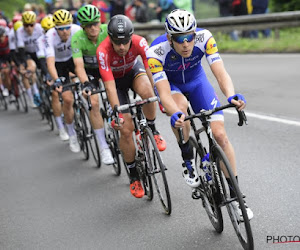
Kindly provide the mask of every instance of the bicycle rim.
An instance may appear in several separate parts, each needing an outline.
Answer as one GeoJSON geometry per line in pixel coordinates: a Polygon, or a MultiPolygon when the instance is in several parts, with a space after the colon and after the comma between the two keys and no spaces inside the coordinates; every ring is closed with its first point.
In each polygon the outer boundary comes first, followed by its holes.
{"type": "MultiPolygon", "coordinates": [[[[201,176],[200,175],[201,183],[201,194],[202,204],[207,214],[210,221],[214,228],[218,233],[222,232],[224,228],[223,223],[223,218],[220,206],[219,205],[216,198],[219,196],[217,194],[219,190],[217,187],[217,183],[215,182],[216,178],[212,178],[213,180],[212,184],[208,184],[207,180],[201,176]]],[[[193,151],[195,159],[195,165],[198,173],[200,173],[201,159],[201,155],[205,155],[205,151],[201,153],[201,148],[193,137],[190,137],[190,143],[193,148],[193,151]]],[[[211,176],[215,177],[214,175],[211,176]]]]}
{"type": "Polygon", "coordinates": [[[145,165],[145,161],[136,162],[136,166],[140,179],[141,183],[142,181],[144,191],[146,196],[147,196],[147,199],[151,201],[153,198],[153,187],[152,183],[151,176],[148,174],[147,169],[145,165]]]}
{"type": "Polygon", "coordinates": [[[144,143],[148,168],[151,172],[153,181],[155,185],[158,196],[166,214],[170,215],[171,213],[171,201],[168,184],[165,172],[165,166],[163,162],[151,130],[150,128],[146,128],[144,132],[145,132],[144,136],[144,143]]]}
{"type": "Polygon", "coordinates": [[[230,219],[240,242],[244,249],[254,249],[254,245],[252,232],[251,227],[244,204],[244,201],[235,177],[231,169],[231,167],[227,158],[222,150],[218,144],[213,149],[213,156],[217,165],[221,183],[223,191],[223,199],[225,203],[230,219]],[[240,217],[230,197],[230,193],[228,184],[223,173],[220,169],[222,164],[226,169],[232,182],[232,187],[236,195],[236,201],[238,202],[241,209],[242,210],[243,222],[240,219],[240,217]]]}
{"type": "Polygon", "coordinates": [[[28,111],[28,107],[26,97],[25,92],[20,84],[19,85],[19,95],[18,99],[24,112],[27,113],[28,111]]]}
{"type": "Polygon", "coordinates": [[[3,105],[4,110],[7,110],[8,108],[7,103],[4,96],[3,95],[1,90],[0,93],[0,102],[2,107],[3,105]]]}
{"type": "Polygon", "coordinates": [[[88,114],[84,107],[83,106],[80,110],[81,114],[81,118],[84,124],[86,133],[86,138],[90,147],[91,151],[97,167],[100,168],[101,166],[101,160],[99,147],[97,138],[93,128],[88,114]]]}
{"type": "Polygon", "coordinates": [[[117,131],[116,131],[111,128],[109,128],[109,138],[110,143],[109,143],[111,151],[113,155],[114,161],[115,161],[113,165],[114,170],[117,176],[119,176],[121,173],[121,167],[122,157],[121,152],[118,146],[118,138],[117,131]]]}
{"type": "Polygon", "coordinates": [[[74,109],[74,121],[75,129],[77,136],[78,141],[82,152],[83,152],[84,155],[84,159],[87,160],[89,159],[89,151],[87,142],[86,137],[86,128],[83,123],[84,123],[81,119],[79,109],[75,108],[74,109]]]}

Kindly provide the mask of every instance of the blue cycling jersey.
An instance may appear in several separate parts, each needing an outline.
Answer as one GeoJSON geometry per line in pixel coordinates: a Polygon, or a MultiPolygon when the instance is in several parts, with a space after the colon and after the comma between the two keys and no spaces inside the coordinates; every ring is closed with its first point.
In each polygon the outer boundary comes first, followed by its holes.
{"type": "MultiPolygon", "coordinates": [[[[222,60],[218,52],[217,44],[209,30],[198,28],[195,33],[195,44],[191,56],[187,58],[184,58],[177,53],[172,47],[167,39],[167,35],[165,34],[155,39],[146,53],[148,59],[148,63],[153,76],[153,79],[155,84],[163,80],[167,80],[169,81],[172,92],[178,92],[188,94],[193,109],[196,113],[203,109],[207,110],[221,105],[212,86],[209,82],[201,64],[201,60],[204,54],[209,65],[222,60]]],[[[222,114],[222,112],[218,112],[215,116],[222,114]]],[[[219,117],[218,120],[223,119],[219,117]]]]}

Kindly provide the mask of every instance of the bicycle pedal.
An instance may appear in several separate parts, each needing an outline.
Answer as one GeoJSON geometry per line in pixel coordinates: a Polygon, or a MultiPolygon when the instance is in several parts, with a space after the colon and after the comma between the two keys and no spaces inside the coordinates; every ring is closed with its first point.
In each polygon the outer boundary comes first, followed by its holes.
{"type": "Polygon", "coordinates": [[[193,199],[200,199],[201,198],[201,194],[199,190],[195,189],[192,191],[192,195],[191,195],[193,199]]]}

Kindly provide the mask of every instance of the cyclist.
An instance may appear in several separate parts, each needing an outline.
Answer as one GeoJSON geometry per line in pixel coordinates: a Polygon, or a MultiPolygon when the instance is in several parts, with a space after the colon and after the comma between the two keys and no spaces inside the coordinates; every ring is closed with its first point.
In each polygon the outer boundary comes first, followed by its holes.
{"type": "Polygon", "coordinates": [[[43,32],[41,25],[38,23],[36,23],[36,14],[32,11],[26,11],[22,13],[22,17],[23,27],[19,28],[16,32],[18,53],[19,53],[21,62],[20,69],[23,78],[23,82],[30,100],[32,108],[38,107],[40,103],[40,99],[39,92],[36,81],[37,81],[36,71],[36,67],[39,67],[39,62],[37,56],[36,57],[37,46],[36,42],[39,37],[42,36],[43,32]],[[33,84],[30,87],[30,81],[33,84]]]}
{"type": "MultiPolygon", "coordinates": [[[[199,177],[193,165],[193,157],[192,149],[188,141],[190,128],[189,122],[183,122],[187,112],[188,102],[183,94],[188,94],[191,105],[195,113],[199,112],[202,108],[208,110],[221,105],[212,86],[209,82],[201,65],[201,58],[205,56],[210,67],[218,82],[221,89],[228,101],[236,105],[239,110],[244,109],[246,104],[245,98],[240,94],[235,94],[232,81],[224,66],[223,62],[218,52],[217,44],[211,33],[205,29],[196,29],[197,25],[194,15],[185,10],[175,9],[167,17],[165,23],[165,28],[167,33],[155,39],[147,52],[148,61],[160,100],[166,111],[171,117],[172,130],[179,141],[177,128],[182,127],[186,143],[180,146],[182,157],[184,161],[183,166],[183,176],[187,184],[193,187],[198,186],[200,182],[199,177]]],[[[218,143],[222,147],[230,162],[237,180],[236,163],[234,149],[227,136],[224,126],[224,121],[223,112],[217,112],[211,116],[211,124],[212,132],[218,143]]],[[[253,217],[251,209],[246,206],[249,219],[253,217]]],[[[232,182],[227,178],[230,187],[232,182]]],[[[230,196],[236,196],[232,191],[230,196]]]]}
{"type": "MultiPolygon", "coordinates": [[[[51,96],[52,96],[51,101],[52,108],[56,123],[59,132],[59,136],[62,141],[66,141],[69,140],[69,136],[65,129],[62,118],[62,109],[58,94],[56,91],[52,91],[51,96]]],[[[42,74],[47,82],[47,84],[50,84],[51,78],[47,68],[46,57],[46,38],[44,33],[43,36],[39,37],[37,41],[38,47],[37,56],[39,60],[41,66],[41,70],[42,74]]],[[[54,27],[55,25],[53,21],[53,17],[52,15],[48,15],[41,20],[41,25],[45,33],[50,29],[54,27]]]]}
{"type": "MultiPolygon", "coordinates": [[[[128,89],[130,88],[144,99],[153,96],[152,79],[145,52],[149,48],[146,39],[140,36],[133,34],[134,31],[132,23],[129,18],[123,15],[114,15],[108,23],[108,32],[109,36],[101,43],[97,49],[97,57],[100,73],[105,86],[110,104],[113,107],[121,105],[129,102],[128,95],[128,89]],[[142,64],[138,59],[139,54],[144,62],[142,64]]],[[[131,178],[130,191],[133,196],[140,198],[144,195],[144,191],[139,180],[135,165],[135,145],[132,137],[133,127],[132,121],[129,113],[124,113],[121,123],[123,123],[121,127],[115,127],[121,131],[120,142],[120,147],[122,151],[124,159],[128,166],[131,178]]],[[[151,103],[144,106],[144,110],[147,121],[154,134],[159,150],[165,150],[166,144],[155,127],[155,103],[151,103]]],[[[113,121],[113,126],[115,126],[113,121]]]]}
{"type": "MultiPolygon", "coordinates": [[[[96,50],[98,46],[107,36],[107,25],[100,22],[100,12],[94,5],[85,5],[78,10],[77,14],[77,18],[81,25],[82,29],[75,33],[72,39],[71,43],[76,74],[81,82],[84,83],[84,87],[83,94],[86,95],[85,93],[97,88],[99,85],[100,74],[96,57],[96,50]],[[92,76],[93,80],[89,81],[88,75],[92,76]]],[[[99,95],[91,95],[91,100],[92,108],[90,114],[91,122],[98,139],[100,147],[101,159],[104,164],[113,164],[114,162],[111,152],[105,138],[105,134],[103,126],[103,120],[100,113],[99,99],[99,95]]]]}
{"type": "MultiPolygon", "coordinates": [[[[47,31],[46,36],[46,59],[48,71],[54,81],[54,86],[58,92],[62,92],[63,105],[62,108],[67,129],[69,137],[69,146],[71,151],[76,153],[80,152],[80,148],[74,126],[74,112],[73,108],[74,98],[70,88],[62,88],[63,84],[69,82],[69,72],[75,73],[73,59],[72,61],[71,38],[77,31],[81,29],[78,25],[72,23],[73,19],[71,14],[68,10],[60,9],[53,13],[53,21],[55,26],[47,31]],[[60,77],[64,77],[66,79],[63,83],[60,77]]],[[[54,98],[52,105],[58,104],[58,95],[53,94],[52,98],[54,98]]],[[[61,124],[57,127],[62,128],[64,124],[61,124]]],[[[58,112],[55,116],[60,116],[58,112]]],[[[62,122],[61,120],[57,120],[57,122],[62,122]]],[[[57,110],[59,110],[58,106],[57,110]]]]}

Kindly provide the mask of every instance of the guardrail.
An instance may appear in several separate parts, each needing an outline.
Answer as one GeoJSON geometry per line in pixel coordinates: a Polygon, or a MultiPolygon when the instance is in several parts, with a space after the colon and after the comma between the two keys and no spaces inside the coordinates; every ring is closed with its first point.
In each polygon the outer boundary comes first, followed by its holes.
{"type": "MultiPolygon", "coordinates": [[[[198,27],[204,28],[208,29],[213,32],[220,31],[243,30],[264,29],[268,28],[275,29],[278,37],[279,35],[278,29],[286,27],[295,27],[300,26],[300,11],[291,11],[289,12],[282,12],[265,14],[225,17],[205,19],[201,19],[197,20],[198,27]]],[[[136,33],[140,35],[159,34],[164,34],[164,23],[153,23],[149,22],[144,24],[136,23],[134,25],[136,33]]]]}

